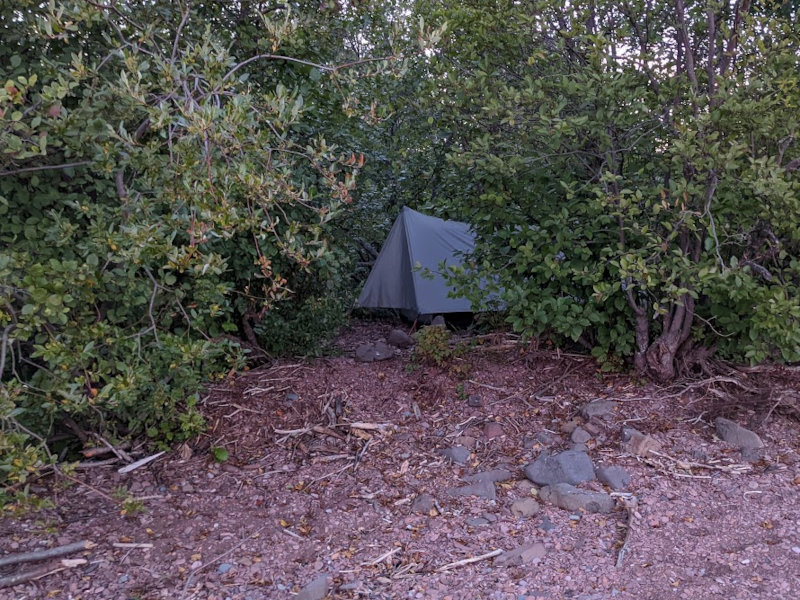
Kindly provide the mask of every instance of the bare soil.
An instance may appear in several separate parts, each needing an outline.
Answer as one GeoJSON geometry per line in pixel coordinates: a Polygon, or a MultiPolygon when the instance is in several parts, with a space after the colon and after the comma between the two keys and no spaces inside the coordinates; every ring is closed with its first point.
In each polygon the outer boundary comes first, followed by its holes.
{"type": "MultiPolygon", "coordinates": [[[[88,539],[98,547],[70,556],[88,563],[61,570],[57,559],[43,578],[0,591],[1,599],[289,599],[321,573],[329,576],[328,598],[424,599],[756,599],[800,598],[800,441],[797,421],[776,409],[770,397],[743,396],[741,403],[720,400],[723,381],[665,389],[635,382],[629,376],[601,374],[589,358],[518,347],[501,337],[473,338],[474,348],[445,367],[413,366],[408,349],[387,362],[356,363],[351,354],[358,343],[386,337],[391,326],[373,323],[352,325],[337,341],[342,355],[308,362],[288,361],[252,371],[209,389],[202,404],[210,425],[207,434],[130,473],[118,475],[119,464],[76,472],[80,484],[57,482],[48,488],[56,508],[0,523],[0,557],[88,539]],[[597,398],[619,403],[610,419],[592,424],[593,436],[586,446],[596,466],[618,465],[633,476],[628,490],[638,499],[638,511],[632,521],[621,497],[613,514],[575,514],[544,504],[535,516],[517,519],[509,508],[516,499],[536,496],[537,489],[525,479],[521,469],[546,449],[536,434],[552,432],[550,451],[568,448],[571,428],[583,424],[579,408],[597,398]],[[724,415],[756,431],[766,445],[762,460],[752,463],[714,436],[713,417],[724,415]],[[447,495],[465,475],[502,467],[514,473],[513,480],[497,484],[497,500],[447,495]],[[442,570],[450,563],[537,542],[544,544],[544,555],[519,565],[501,566],[490,558],[442,570]],[[619,446],[624,424],[651,435],[662,444],[661,455],[646,460],[626,453],[619,446]],[[473,445],[467,465],[453,465],[437,452],[457,441],[473,445]],[[431,493],[436,504],[424,512],[414,511],[416,497],[431,493]],[[142,510],[118,500],[120,487],[140,502],[142,510]],[[227,460],[216,461],[211,448],[225,448],[227,460]],[[625,560],[617,567],[619,551],[627,536],[625,560]]],[[[798,389],[796,378],[788,372],[778,377],[785,389],[798,389]]],[[[30,564],[0,568],[0,577],[24,571],[30,564]]],[[[596,480],[581,487],[605,490],[596,480]]],[[[756,375],[740,375],[756,387],[756,375]]]]}

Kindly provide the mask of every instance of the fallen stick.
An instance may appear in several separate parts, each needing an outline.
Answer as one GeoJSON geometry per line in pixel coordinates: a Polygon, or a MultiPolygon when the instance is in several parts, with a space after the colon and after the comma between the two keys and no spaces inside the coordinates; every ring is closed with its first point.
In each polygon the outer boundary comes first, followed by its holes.
{"type": "Polygon", "coordinates": [[[395,427],[390,423],[377,423],[355,422],[351,423],[341,423],[336,425],[339,427],[347,427],[356,429],[367,430],[378,430],[382,431],[383,429],[395,427]]]}
{"type": "Polygon", "coordinates": [[[629,497],[621,496],[628,515],[627,526],[626,524],[627,531],[619,551],[616,563],[616,568],[621,568],[623,564],[626,555],[629,549],[628,547],[634,527],[636,519],[638,516],[638,499],[632,495],[629,497]]]}
{"type": "Polygon", "coordinates": [[[11,587],[30,581],[37,580],[50,575],[57,573],[66,569],[87,564],[86,559],[65,559],[61,561],[61,567],[51,570],[49,566],[43,566],[33,570],[24,572],[18,574],[0,578],[0,588],[11,587]]]}
{"type": "Polygon", "coordinates": [[[503,553],[503,549],[497,549],[490,552],[474,557],[464,559],[444,565],[436,569],[436,572],[441,572],[478,562],[497,556],[503,553]]]}
{"type": "Polygon", "coordinates": [[[158,453],[141,459],[135,462],[125,466],[118,469],[118,473],[123,474],[133,471],[147,464],[165,454],[165,451],[163,451],[158,453]]]}
{"type": "Polygon", "coordinates": [[[44,560],[94,548],[96,544],[90,541],[82,541],[48,549],[11,555],[0,558],[0,567],[44,560]]]}
{"type": "Polygon", "coordinates": [[[73,467],[74,470],[84,470],[99,467],[108,466],[120,462],[117,457],[107,459],[98,461],[85,461],[77,463],[73,467]]]}
{"type": "Polygon", "coordinates": [[[362,566],[374,566],[382,562],[393,555],[401,550],[400,546],[386,552],[375,559],[371,561],[361,563],[362,566]]]}
{"type": "Polygon", "coordinates": [[[149,543],[113,543],[112,546],[116,548],[143,549],[148,549],[153,548],[153,544],[149,543]]]}

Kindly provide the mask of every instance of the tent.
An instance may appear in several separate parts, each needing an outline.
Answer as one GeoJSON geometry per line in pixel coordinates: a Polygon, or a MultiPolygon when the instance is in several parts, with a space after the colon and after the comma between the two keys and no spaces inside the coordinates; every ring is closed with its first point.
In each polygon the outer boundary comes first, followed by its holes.
{"type": "Polygon", "coordinates": [[[463,312],[472,312],[473,308],[469,300],[462,297],[449,297],[450,287],[438,270],[443,261],[448,267],[462,264],[461,253],[471,253],[475,245],[475,239],[469,224],[432,217],[404,207],[392,227],[355,306],[366,308],[386,308],[397,309],[412,318],[422,315],[463,312]]]}

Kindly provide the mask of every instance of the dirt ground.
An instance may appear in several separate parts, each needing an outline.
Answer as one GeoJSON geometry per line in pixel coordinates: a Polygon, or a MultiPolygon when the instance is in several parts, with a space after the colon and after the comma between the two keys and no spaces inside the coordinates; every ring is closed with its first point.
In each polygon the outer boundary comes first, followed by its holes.
{"type": "MultiPolygon", "coordinates": [[[[68,556],[87,561],[68,568],[55,559],[45,563],[0,567],[0,577],[42,567],[44,577],[0,591],[0,599],[290,599],[565,599],[790,599],[800,597],[800,426],[766,397],[734,403],[720,398],[720,390],[737,390],[724,379],[666,389],[637,383],[627,376],[600,374],[591,359],[515,346],[502,337],[473,339],[475,348],[446,367],[413,366],[409,349],[384,362],[356,363],[352,352],[359,343],[388,336],[390,324],[355,323],[337,339],[342,355],[308,362],[288,361],[254,370],[210,389],[202,402],[209,424],[208,434],[125,475],[117,472],[120,463],[75,472],[76,483],[48,488],[57,508],[0,523],[0,557],[86,540],[97,546],[68,556]],[[596,466],[621,466],[633,479],[611,514],[572,512],[541,502],[528,517],[510,509],[517,500],[538,497],[538,489],[525,478],[522,468],[542,453],[567,449],[575,426],[585,426],[592,434],[585,447],[596,466]],[[761,458],[751,463],[715,436],[714,417],[724,415],[757,432],[766,445],[761,458]],[[496,498],[452,495],[463,476],[505,468],[513,478],[496,484],[496,498]],[[635,456],[619,446],[622,427],[632,426],[660,442],[659,455],[635,456]],[[585,424],[579,409],[596,398],[616,401],[612,415],[585,424]],[[461,443],[471,450],[465,465],[454,464],[438,451],[461,443]],[[534,549],[517,562],[484,555],[522,547],[534,549]]],[[[596,480],[579,487],[610,492],[596,480]]],[[[798,382],[787,374],[786,390],[798,382]]],[[[756,376],[740,374],[745,384],[756,376]]]]}

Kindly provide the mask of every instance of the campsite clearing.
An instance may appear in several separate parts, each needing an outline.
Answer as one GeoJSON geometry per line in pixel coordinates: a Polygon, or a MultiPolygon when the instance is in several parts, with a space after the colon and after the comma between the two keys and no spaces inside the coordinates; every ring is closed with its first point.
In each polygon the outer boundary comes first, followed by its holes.
{"type": "MultiPolygon", "coordinates": [[[[86,560],[71,567],[53,566],[45,577],[0,591],[0,598],[141,599],[394,599],[624,599],[791,598],[800,596],[800,530],[795,513],[800,499],[800,444],[797,421],[771,409],[775,401],[735,408],[711,393],[723,383],[662,389],[638,384],[625,375],[600,374],[589,358],[521,348],[490,336],[448,367],[411,366],[409,349],[384,362],[356,363],[350,352],[360,343],[388,337],[389,325],[357,324],[337,339],[343,355],[309,362],[285,361],[214,386],[202,400],[210,429],[201,438],[125,475],[109,465],[75,472],[75,482],[38,490],[51,495],[57,508],[2,523],[3,554],[21,553],[88,539],[98,545],[73,556],[86,560]],[[616,467],[631,476],[626,488],[616,492],[596,479],[576,484],[579,489],[613,496],[615,505],[609,514],[561,509],[542,500],[541,488],[525,477],[522,469],[546,454],[562,454],[568,449],[587,454],[597,469],[616,467]],[[765,445],[760,455],[749,457],[717,437],[713,421],[725,415],[756,432],[765,445]],[[644,456],[622,442],[623,428],[635,428],[659,449],[644,456]],[[467,448],[456,463],[441,452],[458,447],[467,448]]],[[[770,376],[741,375],[754,388],[797,389],[797,375],[786,369],[770,376]]]]}

